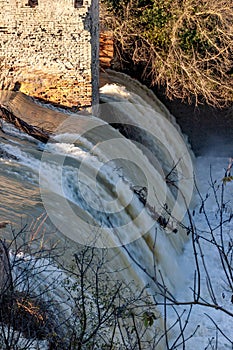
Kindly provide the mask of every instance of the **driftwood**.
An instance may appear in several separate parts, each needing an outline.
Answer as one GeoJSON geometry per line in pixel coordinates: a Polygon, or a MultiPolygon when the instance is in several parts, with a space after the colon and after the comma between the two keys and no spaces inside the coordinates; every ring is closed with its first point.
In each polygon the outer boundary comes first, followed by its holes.
{"type": "MultiPolygon", "coordinates": [[[[69,114],[64,111],[66,110],[57,110],[49,107],[20,92],[17,92],[5,90],[0,90],[0,119],[14,125],[18,129],[23,132],[44,143],[53,142],[53,137],[60,129],[63,124],[69,118],[69,114]]],[[[68,107],[65,109],[71,111],[68,107]]],[[[74,115],[78,117],[78,113],[74,115]]],[[[85,111],[82,111],[82,116],[85,111]]],[[[82,131],[82,126],[80,130],[82,131]]]]}
{"type": "Polygon", "coordinates": [[[4,107],[5,106],[0,105],[0,118],[1,118],[5,121],[12,124],[18,129],[22,131],[40,141],[44,143],[47,143],[49,139],[51,142],[51,134],[38,127],[30,125],[21,119],[17,117],[10,111],[4,107]]]}

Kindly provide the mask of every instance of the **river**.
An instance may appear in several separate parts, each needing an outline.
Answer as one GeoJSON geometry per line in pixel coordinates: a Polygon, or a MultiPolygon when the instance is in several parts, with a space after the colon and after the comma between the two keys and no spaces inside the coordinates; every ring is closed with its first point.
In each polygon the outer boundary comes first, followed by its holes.
{"type": "MultiPolygon", "coordinates": [[[[189,300],[189,291],[192,285],[194,267],[192,247],[187,230],[183,225],[188,224],[187,209],[198,211],[200,198],[195,189],[196,181],[203,195],[208,190],[209,164],[214,161],[213,178],[221,182],[229,159],[212,157],[208,155],[195,159],[186,138],[181,132],[173,117],[152,92],[134,80],[121,74],[112,73],[113,84],[108,84],[101,88],[101,102],[98,117],[83,114],[65,113],[65,119],[57,126],[55,135],[46,146],[27,135],[18,131],[11,125],[3,123],[0,133],[1,186],[0,193],[1,204],[0,211],[0,221],[9,221],[17,229],[46,213],[48,218],[45,223],[48,239],[54,242],[69,240],[71,246],[85,245],[106,248],[119,252],[109,268],[123,270],[120,277],[128,281],[133,280],[142,286],[150,283],[147,273],[153,273],[154,263],[163,278],[158,278],[172,293],[176,293],[183,300],[189,300]],[[126,245],[128,253],[122,248],[126,245]]],[[[216,327],[211,323],[202,320],[202,325],[187,344],[187,349],[193,349],[194,344],[199,344],[198,349],[212,349],[213,340],[207,340],[214,336],[216,342],[216,327]]],[[[221,335],[219,331],[218,349],[231,349],[232,343],[221,335]]],[[[226,324],[226,333],[229,339],[229,318],[222,313],[215,319],[226,324]]],[[[192,313],[193,317],[192,325],[200,322],[201,313],[200,308],[192,313]]],[[[216,225],[216,203],[207,207],[216,225]]],[[[214,283],[222,268],[217,260],[213,275],[214,283]]],[[[206,223],[200,213],[196,222],[201,222],[201,230],[205,230],[206,223]]],[[[57,113],[53,106],[41,107],[50,114],[57,113]]],[[[233,188],[229,182],[227,189],[227,198],[231,198],[233,188]]],[[[212,259],[209,247],[205,246],[207,259],[212,259]]],[[[35,113],[40,106],[34,101],[31,107],[35,113]]],[[[230,291],[224,291],[224,295],[229,294],[221,303],[230,299],[230,291]]],[[[150,289],[152,294],[156,292],[156,284],[150,289]]],[[[222,295],[224,286],[217,291],[222,295]]],[[[170,312],[171,323],[174,315],[170,312]]],[[[233,231],[228,227],[231,236],[233,231]]],[[[227,242],[232,240],[228,235],[227,242]]],[[[190,325],[190,332],[194,331],[190,325]]]]}

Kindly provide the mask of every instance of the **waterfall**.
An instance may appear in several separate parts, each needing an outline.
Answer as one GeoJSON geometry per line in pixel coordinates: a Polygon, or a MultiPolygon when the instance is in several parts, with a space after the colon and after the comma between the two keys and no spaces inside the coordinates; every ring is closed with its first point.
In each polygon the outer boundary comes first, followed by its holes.
{"type": "MultiPolygon", "coordinates": [[[[43,152],[41,157],[37,155],[38,150],[22,147],[18,142],[0,143],[0,149],[10,155],[16,157],[14,161],[29,172],[40,187],[42,201],[51,221],[63,236],[79,244],[93,246],[100,248],[109,248],[111,259],[110,269],[118,271],[126,281],[134,280],[135,285],[146,285],[151,282],[147,275],[152,275],[159,270],[163,281],[170,290],[174,290],[183,281],[177,257],[182,253],[184,244],[187,240],[187,233],[182,224],[185,220],[186,210],[192,200],[193,188],[193,178],[192,153],[187,142],[172,116],[151,91],[139,83],[122,74],[109,73],[110,78],[115,81],[101,88],[101,100],[98,117],[85,114],[64,113],[41,105],[30,100],[30,115],[35,115],[39,126],[41,115],[49,124],[54,117],[56,126],[52,140],[44,148],[39,142],[37,147],[43,152]]],[[[16,94],[11,99],[4,97],[13,112],[17,111],[22,116],[27,114],[27,100],[16,94]]]]}
{"type": "MultiPolygon", "coordinates": [[[[125,75],[111,72],[110,77],[117,83],[105,85],[101,90],[101,100],[99,117],[87,115],[63,113],[34,103],[32,99],[24,98],[22,94],[2,95],[4,102],[14,113],[27,116],[26,107],[29,103],[30,116],[40,116],[45,123],[50,123],[52,117],[56,122],[56,136],[44,149],[41,161],[29,153],[22,151],[18,145],[0,145],[4,151],[17,156],[19,163],[37,173],[40,167],[39,178],[42,200],[51,220],[62,233],[78,243],[122,250],[121,246],[127,245],[131,255],[151,272],[155,261],[168,285],[175,287],[180,266],[176,266],[176,256],[182,252],[183,245],[187,238],[187,234],[180,223],[184,219],[187,207],[192,199],[193,181],[192,155],[188,145],[173,117],[149,89],[125,75]]],[[[124,260],[131,264],[130,259],[123,250],[124,260]]]]}
{"type": "MultiPolygon", "coordinates": [[[[180,275],[176,257],[181,252],[188,233],[178,224],[185,216],[186,206],[191,200],[193,185],[193,167],[189,149],[177,126],[167,110],[155,100],[150,99],[148,90],[137,82],[135,87],[130,79],[130,85],[137,93],[119,84],[108,85],[101,89],[101,99],[103,103],[100,107],[100,118],[82,115],[70,115],[56,130],[55,142],[49,143],[43,153],[40,169],[40,184],[42,199],[48,214],[55,225],[62,233],[78,243],[100,247],[117,248],[120,253],[119,261],[124,261],[129,267],[132,263],[130,255],[152,274],[155,262],[169,287],[175,287],[180,275]],[[126,133],[131,130],[132,137],[126,137],[108,124],[126,125],[126,133]],[[146,190],[146,198],[141,198],[141,191],[146,190]],[[126,246],[130,254],[129,257],[121,246],[126,246]],[[171,179],[165,177],[174,168],[171,179]]],[[[138,276],[137,279],[148,283],[147,276],[136,268],[133,274],[138,276]]],[[[25,164],[32,166],[31,160],[24,159],[25,164]]]]}

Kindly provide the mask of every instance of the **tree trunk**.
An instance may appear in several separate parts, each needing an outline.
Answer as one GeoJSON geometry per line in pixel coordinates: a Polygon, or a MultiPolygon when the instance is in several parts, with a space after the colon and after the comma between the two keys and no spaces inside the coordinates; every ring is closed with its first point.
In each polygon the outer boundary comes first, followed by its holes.
{"type": "Polygon", "coordinates": [[[1,296],[8,292],[8,291],[12,290],[13,285],[12,282],[11,268],[10,264],[8,247],[7,247],[5,242],[1,240],[0,241],[0,294],[1,296]]]}

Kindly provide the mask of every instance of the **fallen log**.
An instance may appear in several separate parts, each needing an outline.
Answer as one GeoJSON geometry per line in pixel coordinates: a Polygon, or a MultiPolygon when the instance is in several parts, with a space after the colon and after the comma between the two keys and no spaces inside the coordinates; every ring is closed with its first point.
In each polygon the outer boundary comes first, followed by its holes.
{"type": "Polygon", "coordinates": [[[67,119],[67,114],[60,111],[53,110],[37,102],[30,97],[18,91],[0,90],[0,117],[7,122],[13,124],[16,128],[40,141],[44,143],[48,142],[48,140],[52,141],[52,136],[63,122],[67,119]]]}
{"type": "Polygon", "coordinates": [[[53,135],[44,130],[35,126],[30,125],[21,119],[17,117],[10,111],[4,107],[5,106],[0,105],[0,118],[1,118],[5,121],[12,124],[18,129],[23,132],[33,137],[43,143],[47,143],[49,139],[51,142],[51,136],[53,135]]]}

